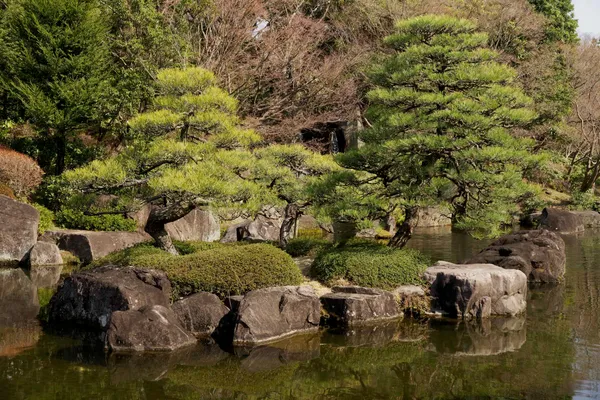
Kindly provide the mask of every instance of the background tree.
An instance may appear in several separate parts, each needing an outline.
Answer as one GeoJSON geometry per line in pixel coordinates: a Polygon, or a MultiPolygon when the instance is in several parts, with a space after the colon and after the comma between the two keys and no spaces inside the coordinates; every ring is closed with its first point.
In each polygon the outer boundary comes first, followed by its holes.
{"type": "Polygon", "coordinates": [[[510,221],[510,211],[524,190],[522,172],[539,161],[528,152],[533,142],[511,136],[509,129],[526,124],[536,116],[530,108],[531,100],[513,85],[516,73],[509,67],[495,61],[497,53],[485,47],[488,39],[486,34],[477,33],[474,23],[445,16],[430,15],[397,22],[396,33],[386,38],[385,42],[392,51],[377,62],[369,73],[375,88],[368,93],[369,107],[367,116],[373,127],[361,133],[364,144],[360,149],[341,155],[338,160],[346,168],[365,171],[374,175],[384,197],[390,199],[402,199],[405,221],[389,244],[401,248],[409,239],[416,221],[416,211],[419,206],[435,201],[447,201],[452,208],[454,226],[481,234],[494,234],[500,224],[510,221]]]}
{"type": "Polygon", "coordinates": [[[248,209],[270,203],[269,191],[261,191],[259,185],[245,177],[255,161],[248,149],[259,141],[260,137],[253,132],[241,128],[235,113],[237,105],[235,100],[215,85],[215,76],[210,72],[202,68],[162,69],[157,76],[158,95],[153,109],[139,115],[130,121],[133,141],[117,155],[101,161],[95,161],[84,167],[66,172],[65,177],[80,195],[95,196],[102,194],[118,195],[120,201],[113,209],[99,212],[122,213],[131,212],[148,203],[151,207],[150,215],[145,229],[155,240],[159,247],[173,254],[178,254],[163,226],[184,216],[197,207],[235,207],[242,206],[248,209]]]}
{"type": "Polygon", "coordinates": [[[547,28],[547,39],[551,41],[560,41],[573,43],[579,41],[577,33],[578,23],[574,16],[574,6],[571,0],[528,0],[535,6],[536,10],[546,16],[549,20],[547,28]]]}

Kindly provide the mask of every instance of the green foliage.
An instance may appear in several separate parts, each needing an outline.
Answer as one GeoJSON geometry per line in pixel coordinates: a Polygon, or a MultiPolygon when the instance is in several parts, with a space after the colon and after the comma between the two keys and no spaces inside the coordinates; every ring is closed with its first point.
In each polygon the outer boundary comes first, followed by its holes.
{"type": "Polygon", "coordinates": [[[311,275],[323,283],[328,284],[341,279],[360,286],[373,287],[385,289],[391,289],[404,284],[422,284],[421,275],[429,265],[429,260],[416,250],[408,249],[392,249],[376,242],[364,241],[352,241],[343,246],[339,246],[325,249],[318,254],[311,268],[311,275]]]}
{"type": "Polygon", "coordinates": [[[298,257],[316,254],[316,252],[320,251],[324,248],[331,245],[330,241],[322,238],[303,237],[299,237],[290,240],[286,246],[285,251],[293,257],[298,257]]]}
{"type": "Polygon", "coordinates": [[[569,43],[575,43],[579,41],[577,33],[578,23],[574,15],[574,6],[571,0],[529,0],[530,3],[534,5],[535,9],[547,17],[549,21],[546,31],[546,36],[548,41],[561,41],[569,43]]]}
{"type": "Polygon", "coordinates": [[[598,211],[600,208],[600,201],[596,195],[595,195],[593,189],[588,191],[584,192],[577,191],[572,194],[572,203],[570,208],[577,210],[591,210],[598,211]]]}
{"type": "Polygon", "coordinates": [[[189,295],[201,291],[208,291],[222,296],[242,294],[252,290],[271,286],[290,285],[299,285],[303,279],[298,268],[289,255],[269,244],[224,245],[216,244],[188,244],[187,250],[195,249],[187,255],[174,256],[149,245],[141,245],[112,254],[91,264],[91,268],[107,264],[127,266],[131,265],[146,268],[152,268],[165,271],[173,286],[173,298],[189,295]]]}
{"type": "MultiPolygon", "coordinates": [[[[466,20],[428,15],[400,21],[396,24],[396,33],[386,38],[385,43],[392,52],[380,57],[369,72],[374,88],[366,94],[369,101],[367,116],[373,127],[361,132],[362,148],[338,156],[338,160],[343,167],[368,173],[365,178],[357,178],[354,184],[344,186],[344,190],[362,192],[375,199],[367,205],[377,205],[377,199],[390,199],[389,211],[399,206],[412,207],[447,202],[452,209],[455,225],[481,236],[496,236],[502,224],[511,222],[518,200],[528,189],[523,180],[524,172],[535,168],[542,162],[543,156],[532,156],[533,141],[512,136],[510,129],[527,126],[537,115],[530,107],[533,101],[514,85],[516,72],[508,66],[496,61],[497,54],[486,47],[487,35],[477,32],[474,24],[466,20]]],[[[358,193],[346,200],[362,196],[358,193]]]]}
{"type": "Polygon", "coordinates": [[[50,300],[56,291],[56,288],[38,288],[37,291],[39,301],[40,309],[38,315],[38,319],[43,322],[48,322],[49,314],[49,306],[50,300]]]}
{"type": "Polygon", "coordinates": [[[53,212],[47,208],[42,205],[33,202],[32,206],[37,209],[40,214],[40,221],[38,229],[38,233],[41,235],[46,231],[54,228],[54,224],[55,216],[53,212]]]}
{"type": "Polygon", "coordinates": [[[15,195],[12,189],[8,186],[4,184],[0,183],[0,195],[3,195],[8,197],[12,199],[16,199],[15,195]]]}
{"type": "Polygon", "coordinates": [[[133,232],[137,230],[137,225],[135,221],[118,214],[96,215],[85,215],[82,211],[65,208],[56,213],[56,224],[64,228],[97,231],[128,231],[133,232]]]}

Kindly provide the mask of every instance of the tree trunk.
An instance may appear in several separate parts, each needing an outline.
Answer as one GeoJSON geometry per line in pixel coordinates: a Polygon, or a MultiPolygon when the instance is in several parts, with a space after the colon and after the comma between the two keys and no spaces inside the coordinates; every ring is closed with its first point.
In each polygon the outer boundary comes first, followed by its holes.
{"type": "Polygon", "coordinates": [[[285,208],[284,218],[280,229],[279,240],[279,244],[281,248],[285,248],[287,245],[289,240],[292,236],[295,231],[296,224],[299,217],[301,216],[302,212],[297,204],[293,203],[288,203],[285,208]]]}
{"type": "Polygon", "coordinates": [[[56,153],[55,175],[59,175],[63,173],[65,169],[66,165],[66,145],[67,145],[65,136],[60,135],[55,138],[56,153]]]}
{"type": "Polygon", "coordinates": [[[404,221],[401,225],[397,227],[397,230],[395,234],[389,242],[388,246],[396,248],[403,248],[411,238],[414,230],[418,222],[418,207],[406,207],[404,211],[405,215],[404,221]]]}
{"type": "Polygon", "coordinates": [[[167,232],[165,228],[165,223],[160,221],[150,221],[150,218],[147,224],[146,223],[145,231],[152,236],[155,242],[156,246],[165,251],[171,254],[175,255],[179,255],[179,253],[175,247],[170,236],[167,232]]]}

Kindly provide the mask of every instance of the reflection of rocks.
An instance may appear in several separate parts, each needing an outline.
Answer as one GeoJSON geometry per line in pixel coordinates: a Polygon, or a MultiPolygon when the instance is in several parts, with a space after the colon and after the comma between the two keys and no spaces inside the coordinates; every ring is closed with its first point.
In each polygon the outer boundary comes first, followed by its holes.
{"type": "Polygon", "coordinates": [[[360,325],[356,325],[342,329],[334,329],[327,332],[323,337],[323,342],[337,346],[350,347],[364,346],[371,347],[381,347],[393,342],[411,342],[423,340],[426,336],[427,332],[427,325],[416,321],[410,321],[393,320],[381,322],[376,324],[360,325]]]}
{"type": "Polygon", "coordinates": [[[565,303],[564,299],[565,295],[565,284],[555,284],[553,285],[540,285],[530,286],[528,293],[528,315],[533,316],[554,316],[563,312],[565,307],[565,303]]]}
{"type": "Polygon", "coordinates": [[[478,318],[486,318],[491,315],[514,316],[524,312],[526,307],[527,281],[526,275],[520,271],[501,268],[490,264],[463,264],[459,265],[441,261],[425,270],[424,277],[431,285],[431,293],[440,308],[451,316],[467,319],[478,318]]]}
{"type": "Polygon", "coordinates": [[[42,333],[41,327],[37,321],[31,321],[28,323],[10,327],[0,327],[0,357],[12,357],[17,355],[23,351],[31,348],[36,345],[42,333]]]}
{"type": "Polygon", "coordinates": [[[34,285],[39,288],[53,288],[58,284],[63,267],[62,265],[47,265],[41,266],[32,266],[30,269],[30,277],[34,285]]]}
{"type": "Polygon", "coordinates": [[[0,326],[8,326],[35,319],[38,313],[40,308],[36,286],[32,282],[26,275],[22,269],[0,269],[0,326]]]}
{"type": "Polygon", "coordinates": [[[471,321],[457,324],[446,321],[432,321],[432,325],[436,328],[431,332],[430,341],[434,350],[440,353],[450,353],[460,355],[473,355],[477,356],[492,355],[515,351],[521,348],[526,341],[526,321],[522,316],[515,318],[493,318],[480,321],[471,321]]]}
{"type": "Polygon", "coordinates": [[[290,363],[308,361],[319,357],[320,353],[320,335],[302,335],[280,341],[266,345],[254,347],[237,347],[233,350],[238,357],[244,357],[241,363],[241,367],[246,370],[252,372],[258,372],[276,369],[282,366],[290,363]]]}

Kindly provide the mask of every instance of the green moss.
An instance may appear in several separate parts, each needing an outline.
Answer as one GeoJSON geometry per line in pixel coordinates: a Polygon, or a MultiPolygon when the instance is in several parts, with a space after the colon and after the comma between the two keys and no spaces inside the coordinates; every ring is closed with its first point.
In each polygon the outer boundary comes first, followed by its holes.
{"type": "Polygon", "coordinates": [[[38,288],[37,290],[40,307],[40,310],[38,315],[38,319],[42,321],[46,322],[48,321],[49,311],[48,307],[50,300],[56,291],[56,288],[38,288]]]}
{"type": "Polygon", "coordinates": [[[331,284],[334,280],[344,279],[356,285],[389,289],[405,284],[421,284],[421,275],[429,264],[429,259],[414,249],[393,249],[376,242],[366,241],[352,241],[344,246],[326,248],[318,254],[311,268],[311,275],[325,284],[331,284]]]}
{"type": "Polygon", "coordinates": [[[310,255],[315,254],[319,251],[331,245],[329,241],[325,239],[308,237],[297,238],[291,239],[286,247],[285,251],[293,257],[298,257],[310,255]]]}
{"type": "Polygon", "coordinates": [[[110,255],[91,264],[89,268],[110,264],[126,266],[130,265],[140,267],[157,269],[165,271],[172,284],[174,298],[202,291],[212,292],[221,296],[243,294],[252,290],[271,286],[290,285],[298,285],[303,281],[302,275],[290,256],[272,245],[264,244],[230,245],[214,243],[187,243],[179,245],[180,249],[184,246],[188,254],[174,256],[147,244],[139,245],[110,255]]]}

